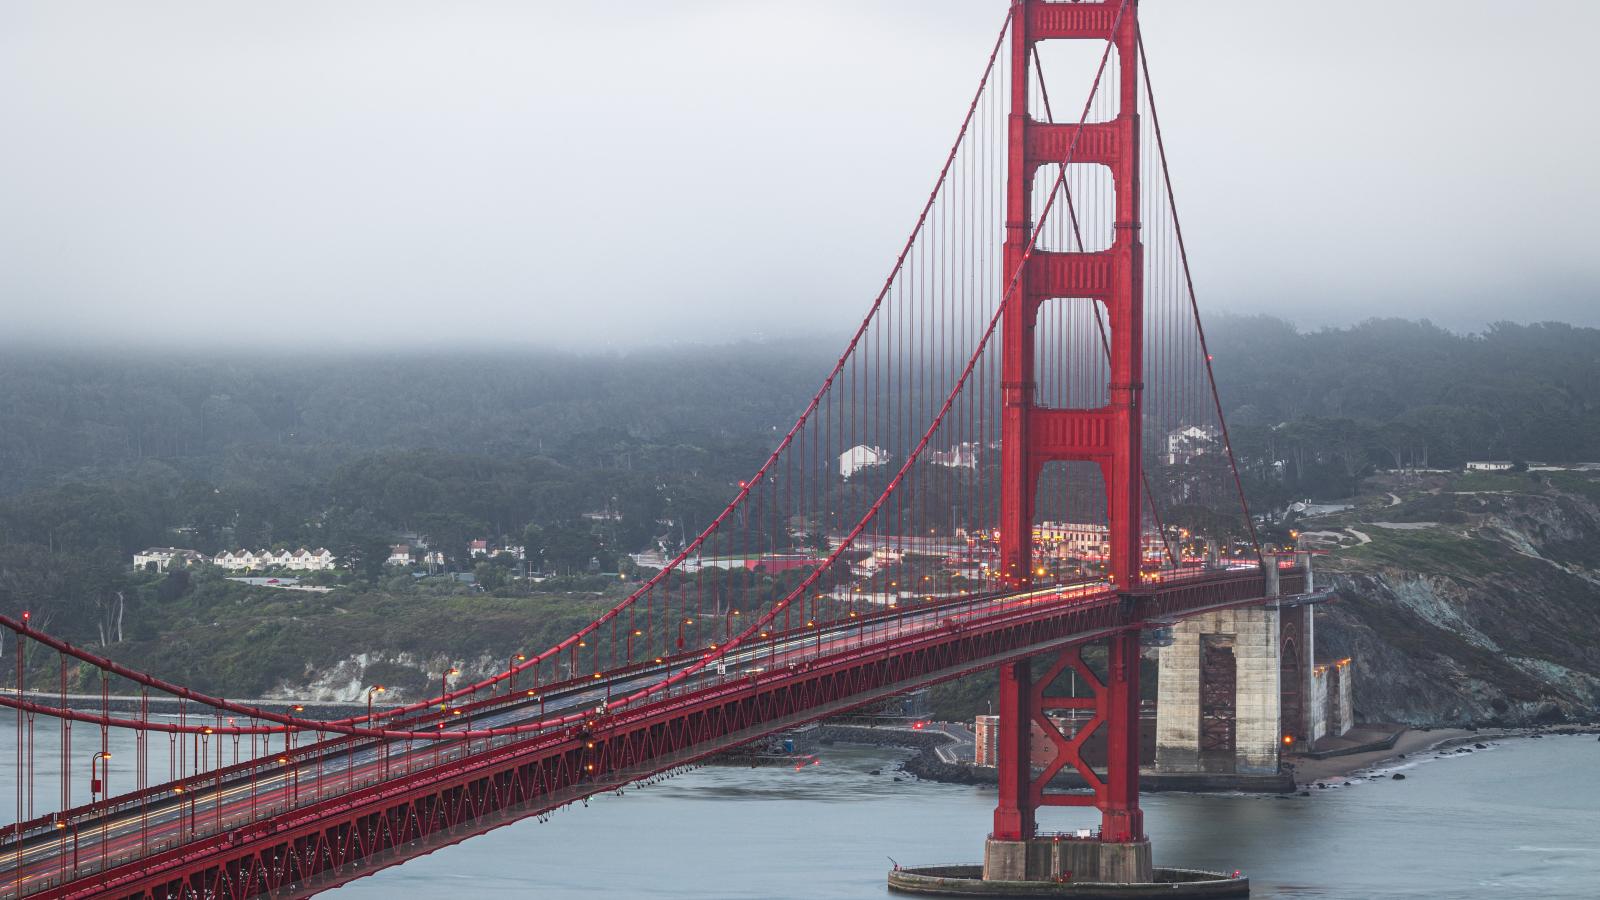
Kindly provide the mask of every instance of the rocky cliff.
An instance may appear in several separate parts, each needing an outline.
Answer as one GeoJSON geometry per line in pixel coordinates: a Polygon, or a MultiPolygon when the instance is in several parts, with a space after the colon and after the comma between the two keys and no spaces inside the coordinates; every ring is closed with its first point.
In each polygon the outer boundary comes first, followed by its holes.
{"type": "Polygon", "coordinates": [[[1358,719],[1423,724],[1514,724],[1595,718],[1600,711],[1600,480],[1578,472],[1534,473],[1496,476],[1385,478],[1374,496],[1355,509],[1304,525],[1325,541],[1336,540],[1340,546],[1319,562],[1322,585],[1335,587],[1339,599],[1323,607],[1318,620],[1319,657],[1353,657],[1358,719]]]}

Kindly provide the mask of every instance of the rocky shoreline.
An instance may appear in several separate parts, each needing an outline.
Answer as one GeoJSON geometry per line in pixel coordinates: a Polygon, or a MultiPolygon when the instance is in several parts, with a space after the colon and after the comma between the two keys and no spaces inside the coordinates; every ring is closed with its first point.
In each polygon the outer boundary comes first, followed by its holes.
{"type": "Polygon", "coordinates": [[[1295,762],[1294,775],[1300,788],[1324,787],[1333,782],[1359,777],[1378,777],[1371,774],[1373,770],[1388,768],[1412,759],[1470,753],[1491,748],[1495,741],[1519,739],[1540,739],[1550,736],[1600,735],[1600,723],[1536,726],[1521,728],[1467,729],[1453,728],[1419,728],[1405,731],[1392,749],[1319,760],[1300,759],[1295,762]]]}
{"type": "MultiPolygon", "coordinates": [[[[1311,789],[1360,777],[1366,773],[1418,757],[1474,752],[1489,747],[1489,742],[1512,739],[1540,739],[1547,736],[1600,735],[1600,723],[1503,729],[1418,728],[1403,732],[1392,748],[1319,760],[1298,759],[1280,783],[1265,781],[1256,783],[1199,777],[1166,776],[1155,782],[1147,776],[1140,788],[1146,792],[1172,791],[1203,792],[1306,793],[1311,789]]],[[[916,751],[899,765],[899,770],[919,779],[949,784],[991,787],[997,784],[996,769],[943,761],[935,748],[955,741],[941,732],[865,726],[827,724],[822,727],[820,741],[824,746],[839,743],[899,748],[916,751]]],[[[1063,773],[1052,783],[1066,790],[1084,787],[1081,778],[1063,773]]]]}
{"type": "MultiPolygon", "coordinates": [[[[995,768],[948,762],[940,758],[936,748],[955,742],[942,732],[861,726],[831,725],[823,727],[822,744],[846,743],[907,749],[916,751],[899,765],[898,770],[919,779],[942,783],[995,788],[999,774],[995,768]]],[[[1297,789],[1292,776],[1286,772],[1278,776],[1236,776],[1225,774],[1193,774],[1153,775],[1147,772],[1141,779],[1141,790],[1148,793],[1168,791],[1290,793],[1297,789]]],[[[1051,785],[1060,790],[1083,790],[1088,786],[1076,771],[1063,771],[1052,778],[1051,785]]]]}

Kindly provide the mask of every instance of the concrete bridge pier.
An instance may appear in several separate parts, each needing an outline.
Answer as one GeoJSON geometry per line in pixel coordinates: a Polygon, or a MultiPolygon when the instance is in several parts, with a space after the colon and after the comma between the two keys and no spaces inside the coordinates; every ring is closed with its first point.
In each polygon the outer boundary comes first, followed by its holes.
{"type": "Polygon", "coordinates": [[[1172,628],[1172,643],[1159,651],[1159,681],[1157,693],[1156,766],[1158,771],[1272,775],[1279,770],[1282,664],[1280,611],[1275,608],[1258,607],[1209,613],[1180,622],[1172,628]]]}
{"type": "Polygon", "coordinates": [[[1150,842],[1146,839],[1132,842],[1104,842],[1094,839],[1059,836],[1041,836],[1022,841],[990,840],[986,842],[982,879],[993,882],[1055,882],[1065,877],[1073,881],[1122,884],[1151,883],[1154,879],[1154,868],[1150,842]]]}
{"type": "MultiPolygon", "coordinates": [[[[1158,772],[1271,776],[1280,772],[1281,756],[1296,745],[1316,739],[1317,684],[1315,673],[1313,600],[1303,594],[1289,600],[1281,599],[1279,570],[1271,566],[1265,570],[1267,596],[1278,598],[1264,606],[1217,611],[1189,618],[1172,626],[1172,643],[1159,650],[1155,765],[1158,772]]],[[[1296,560],[1310,590],[1310,555],[1298,554],[1296,560]]]]}

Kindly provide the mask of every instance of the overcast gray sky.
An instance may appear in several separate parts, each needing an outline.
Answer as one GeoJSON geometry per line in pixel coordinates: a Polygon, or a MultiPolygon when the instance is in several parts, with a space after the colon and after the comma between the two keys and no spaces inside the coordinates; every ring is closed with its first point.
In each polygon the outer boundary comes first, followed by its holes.
{"type": "MultiPolygon", "coordinates": [[[[129,339],[328,339],[343,342],[553,341],[605,344],[844,331],[881,281],[947,149],[1007,4],[1001,0],[741,0],[220,2],[6,0],[0,8],[0,327],[15,337],[106,335],[129,339]]],[[[1595,100],[1600,4],[1587,0],[1306,0],[1144,0],[1144,31],[1204,308],[1273,312],[1309,326],[1398,313],[1470,329],[1496,319],[1559,319],[1600,326],[1595,100]]]]}

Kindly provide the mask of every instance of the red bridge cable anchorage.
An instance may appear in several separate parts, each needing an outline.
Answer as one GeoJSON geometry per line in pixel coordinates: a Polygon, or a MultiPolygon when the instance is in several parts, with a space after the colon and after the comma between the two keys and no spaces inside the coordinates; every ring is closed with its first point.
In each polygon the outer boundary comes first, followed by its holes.
{"type": "MultiPolygon", "coordinates": [[[[1181,568],[1181,564],[1175,555],[1170,544],[1164,539],[1165,533],[1164,523],[1148,478],[1148,473],[1142,465],[1140,471],[1144,497],[1159,534],[1163,536],[1162,545],[1169,560],[1174,568],[1181,568]]],[[[1072,234],[1080,252],[1084,252],[1085,246],[1078,217],[1070,190],[1065,181],[1065,164],[1063,164],[1059,184],[1065,203],[1072,234]]],[[[1047,122],[1054,123],[1054,119],[1037,44],[1030,48],[1041,99],[1047,122]]],[[[1099,301],[1090,301],[1099,337],[1099,343],[1105,359],[1109,361],[1111,354],[1107,329],[1099,301]]]]}
{"type": "Polygon", "coordinates": [[[1195,293],[1193,280],[1176,204],[1160,123],[1148,70],[1148,63],[1141,33],[1136,39],[1147,99],[1149,105],[1169,210],[1178,247],[1186,290],[1198,338],[1199,347],[1235,485],[1258,562],[1262,567],[1266,565],[1255,525],[1242,483],[1218,391],[1212,362],[1195,293]]]}
{"type": "MultiPolygon", "coordinates": [[[[502,673],[432,698],[384,711],[387,717],[404,715],[454,701],[505,680],[571,649],[664,580],[668,573],[680,567],[732,515],[767,474],[821,403],[879,312],[943,188],[989,81],[1014,15],[1008,10],[956,139],[905,244],[878,294],[840,357],[799,418],[751,479],[746,480],[732,501],[674,560],[612,609],[554,647],[502,673]]],[[[349,723],[365,721],[366,715],[330,720],[318,720],[280,714],[201,693],[122,665],[51,637],[9,616],[0,615],[0,625],[90,664],[147,687],[217,709],[274,723],[279,726],[227,726],[221,733],[275,733],[287,731],[322,731],[350,736],[401,739],[446,740],[531,733],[588,717],[588,713],[568,715],[553,722],[545,721],[501,728],[460,731],[408,731],[354,726],[349,723]]],[[[99,722],[99,718],[0,695],[0,705],[21,709],[19,702],[73,720],[99,722]]],[[[204,734],[207,726],[186,726],[179,729],[160,728],[175,733],[204,734]]],[[[612,702],[616,706],[653,691],[648,689],[612,702]]],[[[840,554],[836,551],[829,560],[829,565],[840,554]]]]}

